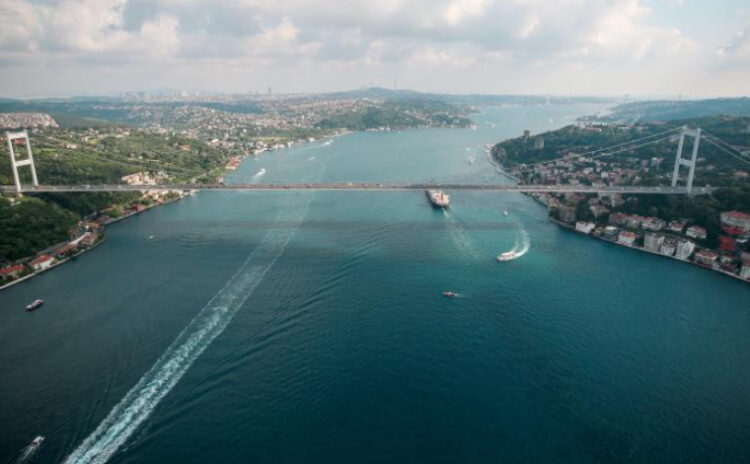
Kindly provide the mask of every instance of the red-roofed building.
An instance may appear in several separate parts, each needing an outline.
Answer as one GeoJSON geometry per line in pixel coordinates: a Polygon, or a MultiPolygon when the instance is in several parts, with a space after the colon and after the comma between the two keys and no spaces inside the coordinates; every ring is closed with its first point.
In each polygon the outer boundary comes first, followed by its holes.
{"type": "Polygon", "coordinates": [[[67,243],[67,244],[61,246],[56,249],[55,252],[58,257],[62,257],[69,253],[77,248],[76,244],[71,243],[67,243]]]}
{"type": "Polygon", "coordinates": [[[36,271],[44,270],[50,267],[54,261],[55,258],[53,256],[44,254],[40,256],[29,262],[29,265],[36,271]]]}
{"type": "Polygon", "coordinates": [[[736,242],[734,238],[727,236],[723,235],[719,237],[719,246],[722,251],[732,252],[735,248],[736,242]]]}
{"type": "Polygon", "coordinates": [[[3,280],[7,280],[16,278],[25,270],[25,266],[18,264],[19,265],[10,266],[0,269],[0,276],[3,280]]]}
{"type": "Polygon", "coordinates": [[[706,266],[712,267],[716,262],[718,258],[718,254],[710,250],[705,249],[699,251],[694,254],[694,261],[699,264],[706,266]]]}
{"type": "Polygon", "coordinates": [[[81,243],[88,246],[92,245],[96,241],[97,237],[97,234],[91,232],[87,232],[81,239],[81,243]]]}
{"type": "Polygon", "coordinates": [[[720,216],[721,223],[723,227],[728,227],[737,228],[744,232],[750,232],[750,214],[745,213],[736,211],[722,212],[720,216]]]}

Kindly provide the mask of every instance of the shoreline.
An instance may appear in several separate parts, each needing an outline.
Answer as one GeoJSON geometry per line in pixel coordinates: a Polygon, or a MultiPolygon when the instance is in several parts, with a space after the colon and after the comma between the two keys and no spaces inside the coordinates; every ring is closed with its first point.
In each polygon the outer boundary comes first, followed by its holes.
{"type": "MultiPolygon", "coordinates": [[[[696,267],[728,276],[745,283],[750,283],[750,280],[745,279],[738,275],[724,270],[711,267],[697,263],[693,261],[680,259],[674,256],[669,256],[637,246],[630,246],[612,241],[576,230],[574,226],[552,218],[548,216],[548,220],[558,226],[576,233],[582,235],[604,242],[643,252],[653,255],[671,259],[679,262],[689,264],[696,267]]],[[[488,160],[495,168],[497,172],[519,182],[519,179],[503,170],[501,166],[494,158],[490,150],[487,150],[488,160]]],[[[544,207],[549,210],[549,206],[545,203],[538,196],[524,192],[521,194],[525,195],[544,207]]]]}
{"type": "MultiPolygon", "coordinates": [[[[48,267],[39,271],[32,270],[29,274],[6,283],[0,286],[0,291],[7,289],[15,285],[28,280],[58,267],[80,256],[93,250],[106,240],[106,236],[102,233],[102,238],[98,240],[92,245],[68,257],[57,261],[48,267]]],[[[108,220],[104,225],[105,228],[110,225],[143,213],[157,207],[167,205],[183,199],[186,197],[178,197],[159,203],[148,206],[142,210],[133,212],[132,213],[108,220]]],[[[40,253],[42,254],[48,252],[69,242],[67,241],[50,246],[40,253]]],[[[29,260],[34,258],[24,258],[29,260]]]]}
{"type": "Polygon", "coordinates": [[[642,252],[683,263],[689,264],[696,267],[728,276],[745,283],[750,283],[750,281],[730,272],[724,270],[702,265],[693,261],[681,259],[674,256],[661,254],[661,253],[649,250],[639,246],[630,246],[620,243],[595,236],[576,230],[574,226],[552,218],[550,216],[549,221],[560,227],[571,231],[577,234],[581,235],[607,243],[642,252]]]}

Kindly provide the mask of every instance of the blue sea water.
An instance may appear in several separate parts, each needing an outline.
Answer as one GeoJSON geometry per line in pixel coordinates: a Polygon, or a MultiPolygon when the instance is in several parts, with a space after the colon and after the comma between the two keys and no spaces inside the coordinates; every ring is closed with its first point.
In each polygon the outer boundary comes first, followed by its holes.
{"type": "MultiPolygon", "coordinates": [[[[206,192],[111,226],[105,244],[71,263],[0,293],[0,462],[16,462],[34,436],[47,437],[27,462],[199,463],[418,462],[746,462],[750,460],[750,286],[696,267],[598,242],[549,224],[545,209],[522,194],[454,191],[449,211],[432,210],[422,192],[206,192]],[[510,263],[496,263],[497,253],[528,247],[528,253],[510,263]],[[35,314],[22,312],[23,305],[38,297],[47,302],[35,314]],[[443,290],[457,291],[460,298],[443,298],[443,290]]],[[[433,129],[380,133],[354,133],[249,159],[227,181],[385,181],[506,182],[487,161],[483,147],[530,129],[536,132],[563,125],[598,108],[584,105],[489,108],[476,117],[478,129],[433,129]]]]}

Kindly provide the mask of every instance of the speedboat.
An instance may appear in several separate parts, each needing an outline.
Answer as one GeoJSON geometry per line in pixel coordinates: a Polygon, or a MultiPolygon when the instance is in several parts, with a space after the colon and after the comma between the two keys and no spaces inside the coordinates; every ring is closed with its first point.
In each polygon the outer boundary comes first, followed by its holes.
{"type": "Polygon", "coordinates": [[[42,436],[38,436],[32,440],[31,445],[33,447],[37,447],[44,441],[44,437],[42,436]]]}
{"type": "Polygon", "coordinates": [[[520,254],[514,251],[510,251],[501,254],[497,256],[497,260],[500,262],[505,262],[510,261],[518,257],[519,255],[520,254]]]}
{"type": "Polygon", "coordinates": [[[26,311],[30,312],[35,310],[42,306],[44,302],[42,299],[38,299],[25,306],[26,311]]]}
{"type": "Polygon", "coordinates": [[[458,296],[458,293],[456,293],[452,291],[444,291],[443,294],[446,297],[450,298],[454,298],[458,296]]]}

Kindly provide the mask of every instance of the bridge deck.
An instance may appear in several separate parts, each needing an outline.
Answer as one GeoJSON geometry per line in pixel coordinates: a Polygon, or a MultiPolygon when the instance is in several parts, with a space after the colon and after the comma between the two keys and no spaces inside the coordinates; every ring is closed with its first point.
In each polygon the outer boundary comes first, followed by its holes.
{"type": "MultiPolygon", "coordinates": [[[[208,190],[225,191],[238,190],[252,191],[307,190],[342,191],[396,191],[433,189],[454,190],[474,190],[520,192],[606,193],[655,194],[708,194],[714,191],[716,187],[693,187],[691,193],[684,187],[656,187],[622,186],[607,187],[576,185],[540,185],[494,184],[408,183],[374,183],[349,182],[345,183],[287,183],[283,184],[265,183],[207,184],[116,185],[56,185],[22,186],[22,192],[32,193],[37,192],[106,192],[156,190],[208,190]]],[[[0,192],[16,192],[15,186],[0,186],[0,192]]]]}

